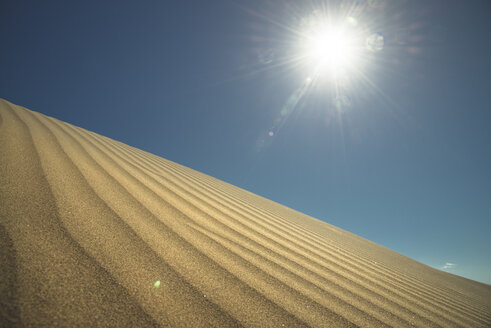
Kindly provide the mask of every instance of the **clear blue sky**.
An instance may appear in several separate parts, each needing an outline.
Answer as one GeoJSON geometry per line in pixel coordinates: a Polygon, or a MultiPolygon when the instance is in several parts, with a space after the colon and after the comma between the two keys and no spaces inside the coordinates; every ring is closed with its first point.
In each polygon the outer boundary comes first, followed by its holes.
{"type": "Polygon", "coordinates": [[[15,103],[115,139],[211,175],[335,225],[432,266],[491,284],[491,12],[490,0],[353,1],[182,1],[39,1],[5,0],[0,2],[0,97],[15,103]],[[339,79],[324,77],[312,80],[312,67],[302,62],[299,41],[309,19],[317,14],[348,18],[360,35],[383,37],[383,49],[369,49],[363,44],[358,65],[339,79]]]}

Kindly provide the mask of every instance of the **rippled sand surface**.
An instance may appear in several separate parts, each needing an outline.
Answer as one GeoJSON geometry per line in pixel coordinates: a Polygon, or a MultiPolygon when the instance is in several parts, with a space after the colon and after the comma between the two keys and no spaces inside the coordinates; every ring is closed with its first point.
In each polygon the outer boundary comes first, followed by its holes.
{"type": "Polygon", "coordinates": [[[436,270],[348,232],[188,168],[105,137],[4,101],[0,102],[0,327],[292,327],[491,327],[491,286],[436,270]]]}

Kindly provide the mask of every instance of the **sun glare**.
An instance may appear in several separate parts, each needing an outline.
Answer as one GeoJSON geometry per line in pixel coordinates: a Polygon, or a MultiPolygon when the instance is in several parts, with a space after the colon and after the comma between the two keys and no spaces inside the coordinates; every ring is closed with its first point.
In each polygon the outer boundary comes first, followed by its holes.
{"type": "Polygon", "coordinates": [[[324,72],[327,71],[331,73],[338,73],[354,66],[356,59],[356,44],[354,36],[350,31],[342,26],[333,26],[327,25],[310,32],[307,38],[307,44],[306,55],[314,66],[316,71],[324,72]]]}
{"type": "MultiPolygon", "coordinates": [[[[371,92],[381,95],[388,100],[370,77],[381,62],[376,57],[384,50],[385,38],[382,32],[374,29],[383,27],[371,16],[375,10],[373,5],[386,0],[352,1],[338,1],[339,6],[330,6],[331,1],[323,0],[320,7],[309,12],[301,10],[297,13],[295,6],[286,6],[287,14],[284,20],[253,13],[289,34],[276,48],[258,48],[258,60],[261,66],[255,72],[272,69],[284,72],[295,72],[299,75],[298,85],[289,95],[269,128],[257,141],[257,150],[268,146],[278,136],[279,132],[295,111],[314,108],[325,112],[325,125],[340,124],[342,134],[344,114],[355,109],[359,100],[371,92]],[[379,26],[374,26],[376,22],[379,26]]],[[[269,39],[260,37],[258,41],[262,42],[269,39]]]]}

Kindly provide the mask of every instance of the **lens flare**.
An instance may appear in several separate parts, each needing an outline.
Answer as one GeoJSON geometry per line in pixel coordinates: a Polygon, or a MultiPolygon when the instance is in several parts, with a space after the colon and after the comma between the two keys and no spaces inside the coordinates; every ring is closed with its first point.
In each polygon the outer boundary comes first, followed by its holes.
{"type": "Polygon", "coordinates": [[[384,38],[382,34],[378,33],[374,33],[368,37],[367,40],[366,45],[368,49],[369,50],[375,52],[381,51],[383,49],[384,45],[384,38]]]}

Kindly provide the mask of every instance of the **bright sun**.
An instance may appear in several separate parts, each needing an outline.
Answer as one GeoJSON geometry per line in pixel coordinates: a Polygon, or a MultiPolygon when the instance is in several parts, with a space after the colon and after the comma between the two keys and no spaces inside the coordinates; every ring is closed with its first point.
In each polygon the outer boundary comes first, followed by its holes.
{"type": "MultiPolygon", "coordinates": [[[[338,1],[343,5],[339,8],[329,7],[327,0],[324,7],[313,10],[310,14],[303,16],[294,11],[286,17],[296,17],[292,25],[273,19],[267,19],[272,23],[287,30],[290,36],[282,46],[286,45],[284,56],[276,57],[274,49],[260,54],[259,61],[264,65],[268,65],[272,69],[283,68],[287,71],[293,70],[300,75],[299,85],[290,95],[281,109],[281,116],[276,119],[267,134],[269,138],[274,138],[293,111],[309,105],[326,111],[326,124],[333,122],[343,123],[343,113],[355,106],[358,96],[358,90],[365,96],[365,91],[359,88],[369,88],[376,93],[380,92],[375,83],[369,77],[375,67],[370,65],[377,64],[375,55],[383,50],[385,44],[383,34],[372,29],[371,22],[377,22],[374,20],[364,21],[366,1],[352,1],[352,6],[345,5],[345,1],[338,1]]],[[[381,0],[369,0],[375,3],[381,0]]],[[[263,138],[260,143],[262,148],[263,138]]]]}
{"type": "Polygon", "coordinates": [[[314,31],[307,37],[307,44],[306,55],[315,67],[316,71],[321,72],[339,73],[354,66],[356,59],[356,44],[354,35],[347,29],[342,26],[335,26],[327,25],[319,28],[314,31]]]}

